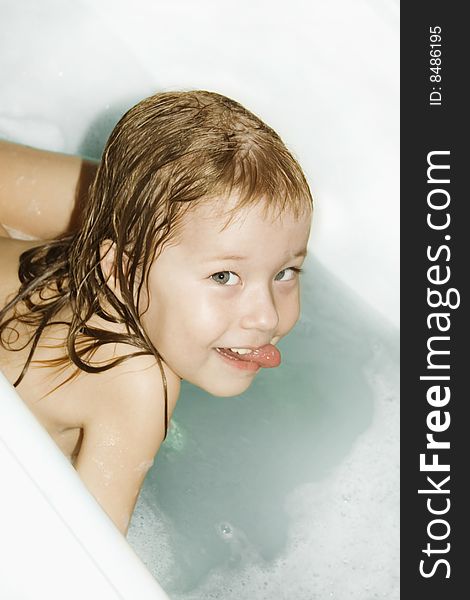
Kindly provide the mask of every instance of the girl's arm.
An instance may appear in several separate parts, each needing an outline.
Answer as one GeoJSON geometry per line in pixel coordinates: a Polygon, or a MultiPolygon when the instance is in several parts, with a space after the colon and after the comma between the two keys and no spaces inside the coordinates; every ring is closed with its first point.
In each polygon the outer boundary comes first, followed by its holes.
{"type": "MultiPolygon", "coordinates": [[[[93,386],[87,395],[87,416],[84,420],[84,434],[80,450],[74,465],[83,482],[120,531],[125,535],[144,479],[164,438],[164,397],[160,372],[153,357],[146,356],[130,360],[88,381],[93,386]],[[97,387],[94,382],[96,378],[105,380],[97,387]]],[[[169,398],[177,396],[180,388],[169,381],[169,398]]]]}
{"type": "Polygon", "coordinates": [[[39,239],[51,239],[64,232],[72,230],[77,226],[87,195],[88,188],[94,177],[99,163],[79,157],[41,150],[0,140],[0,236],[19,237],[27,236],[39,239]]]}

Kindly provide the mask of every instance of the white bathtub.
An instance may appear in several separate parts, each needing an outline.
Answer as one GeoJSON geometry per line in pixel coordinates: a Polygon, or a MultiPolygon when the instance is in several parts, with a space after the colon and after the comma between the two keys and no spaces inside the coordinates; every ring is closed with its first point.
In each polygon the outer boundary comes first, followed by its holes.
{"type": "Polygon", "coordinates": [[[166,595],[101,508],[87,491],[73,468],[19,397],[4,376],[0,372],[0,464],[1,484],[0,505],[1,524],[0,543],[0,599],[5,600],[27,600],[35,598],[54,600],[70,599],[82,600],[86,598],[104,600],[168,599],[166,595]]]}

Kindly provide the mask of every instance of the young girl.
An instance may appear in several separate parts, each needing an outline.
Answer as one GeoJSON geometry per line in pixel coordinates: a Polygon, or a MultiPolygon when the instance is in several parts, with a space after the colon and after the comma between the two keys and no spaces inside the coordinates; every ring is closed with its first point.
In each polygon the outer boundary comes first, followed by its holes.
{"type": "Polygon", "coordinates": [[[160,93],[141,102],[126,113],[112,132],[99,165],[81,159],[0,142],[0,368],[76,469],[90,491],[125,535],[143,481],[163,440],[184,379],[218,397],[243,394],[261,368],[277,367],[281,362],[276,343],[292,329],[299,316],[299,274],[306,251],[312,215],[312,198],[301,168],[274,131],[239,104],[219,94],[202,91],[160,93]]]}

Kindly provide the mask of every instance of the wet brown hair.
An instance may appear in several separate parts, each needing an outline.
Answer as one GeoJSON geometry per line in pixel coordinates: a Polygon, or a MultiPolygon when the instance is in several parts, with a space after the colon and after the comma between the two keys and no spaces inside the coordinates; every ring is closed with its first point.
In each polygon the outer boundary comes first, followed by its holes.
{"type": "Polygon", "coordinates": [[[312,211],[313,203],[308,184],[298,163],[277,134],[257,117],[235,101],[216,93],[205,91],[159,93],[142,101],[128,111],[116,125],[107,143],[77,231],[46,242],[23,253],[20,258],[19,275],[21,286],[17,294],[0,312],[0,340],[5,349],[20,350],[31,344],[29,355],[15,385],[21,382],[30,364],[42,333],[46,327],[59,323],[58,314],[65,307],[72,308],[64,356],[46,362],[62,368],[74,363],[77,368],[58,388],[81,371],[97,373],[107,370],[134,356],[154,355],[161,371],[165,395],[165,438],[168,426],[167,384],[159,353],[142,327],[138,308],[143,285],[147,286],[150,266],[166,244],[176,239],[186,213],[200,203],[212,198],[225,199],[234,191],[239,199],[232,210],[227,212],[230,221],[240,208],[263,201],[272,218],[288,209],[298,218],[312,211]],[[114,275],[120,287],[120,299],[108,287],[100,265],[100,249],[105,239],[115,243],[114,275]],[[127,343],[138,350],[105,363],[94,364],[91,357],[99,347],[111,343],[127,343]],[[24,346],[16,348],[10,337],[15,320],[32,326],[33,334],[24,346]],[[94,314],[111,323],[125,324],[126,333],[119,333],[86,325],[94,314]]]}

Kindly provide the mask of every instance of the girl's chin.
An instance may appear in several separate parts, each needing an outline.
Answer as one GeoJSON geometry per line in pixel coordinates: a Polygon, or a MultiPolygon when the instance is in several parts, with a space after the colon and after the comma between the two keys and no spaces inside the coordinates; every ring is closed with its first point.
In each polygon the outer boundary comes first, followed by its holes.
{"type": "Polygon", "coordinates": [[[249,385],[236,390],[228,391],[215,390],[204,388],[203,387],[204,391],[215,397],[217,397],[224,398],[224,397],[228,398],[238,396],[244,393],[250,386],[249,385]]]}
{"type": "Polygon", "coordinates": [[[256,374],[262,369],[257,366],[256,368],[240,368],[240,365],[235,365],[228,359],[222,356],[214,349],[216,356],[216,367],[212,364],[207,364],[193,369],[193,373],[188,373],[184,374],[185,368],[178,369],[177,365],[170,366],[165,360],[164,364],[168,371],[178,382],[185,381],[216,397],[231,397],[239,395],[246,391],[252,384],[256,374]]]}
{"type": "Polygon", "coordinates": [[[231,382],[227,381],[223,383],[221,382],[217,385],[211,384],[203,385],[199,385],[202,389],[213,396],[218,397],[232,397],[237,396],[243,393],[250,387],[252,383],[252,379],[245,378],[245,381],[231,382]]]}

